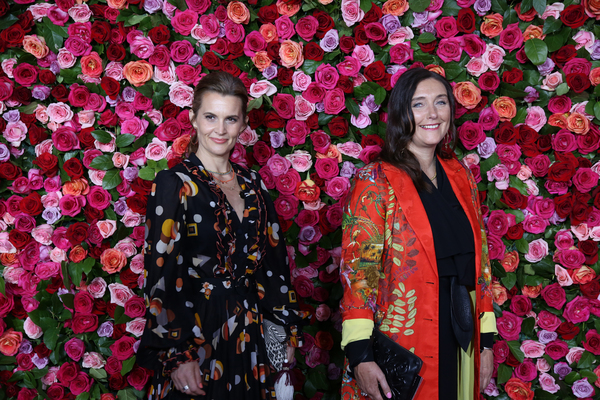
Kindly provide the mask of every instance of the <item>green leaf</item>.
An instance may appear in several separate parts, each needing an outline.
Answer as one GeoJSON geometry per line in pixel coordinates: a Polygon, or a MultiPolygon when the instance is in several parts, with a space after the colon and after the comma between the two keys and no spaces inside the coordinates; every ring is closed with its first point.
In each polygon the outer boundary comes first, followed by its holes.
{"type": "Polygon", "coordinates": [[[1,275],[0,278],[0,294],[1,292],[4,296],[6,294],[5,289],[5,282],[3,277],[1,275]]]}
{"type": "Polygon", "coordinates": [[[571,385],[576,381],[580,379],[581,379],[581,375],[577,372],[575,371],[573,371],[567,375],[564,379],[564,382],[568,384],[569,385],[571,385]]]}
{"type": "Polygon", "coordinates": [[[54,327],[46,330],[43,335],[43,341],[47,348],[54,351],[56,348],[57,343],[59,336],[60,328],[58,324],[54,327]]]}
{"type": "Polygon", "coordinates": [[[494,152],[490,157],[480,162],[480,168],[481,174],[482,176],[486,176],[487,172],[492,169],[495,165],[499,164],[500,162],[498,155],[494,152]]]}
{"type": "Polygon", "coordinates": [[[93,377],[94,379],[99,380],[106,380],[107,378],[107,372],[103,369],[95,369],[93,368],[89,370],[89,375],[93,377]]]}
{"type": "Polygon", "coordinates": [[[590,352],[586,350],[587,351],[584,351],[578,363],[577,364],[577,368],[582,369],[587,369],[592,367],[595,362],[595,356],[590,352]]]}
{"type": "Polygon", "coordinates": [[[548,51],[551,52],[557,51],[559,49],[570,39],[571,35],[571,28],[567,27],[563,27],[560,31],[547,36],[544,40],[548,47],[548,51]]]}
{"type": "Polygon", "coordinates": [[[247,110],[250,111],[254,109],[258,109],[262,106],[263,102],[263,96],[260,97],[255,99],[253,99],[251,100],[248,105],[247,110]]]}
{"type": "MultiPolygon", "coordinates": [[[[536,275],[529,275],[525,277],[525,281],[524,281],[527,286],[536,286],[540,284],[544,281],[544,278],[540,276],[536,275]]],[[[532,269],[530,272],[534,272],[532,269]]]]}
{"type": "Polygon", "coordinates": [[[505,383],[511,378],[513,369],[509,366],[503,363],[498,365],[498,384],[502,384],[505,383]]]}
{"type": "Polygon", "coordinates": [[[91,161],[90,166],[91,167],[95,169],[106,171],[110,169],[114,168],[114,164],[112,160],[112,156],[107,154],[108,155],[104,155],[98,156],[91,161]]]}
{"type": "Polygon", "coordinates": [[[424,32],[424,33],[420,35],[417,41],[419,43],[423,43],[425,44],[430,43],[436,40],[436,38],[432,33],[428,32],[424,32]]]}
{"type": "Polygon", "coordinates": [[[533,0],[523,0],[521,3],[521,13],[525,13],[529,11],[533,6],[533,0]]]}
{"type": "Polygon", "coordinates": [[[16,16],[9,13],[4,18],[0,19],[0,30],[3,30],[9,27],[14,24],[14,22],[18,20],[16,16]]]}
{"type": "Polygon", "coordinates": [[[585,112],[591,115],[595,115],[595,111],[594,108],[596,104],[596,101],[590,99],[586,105],[585,110],[585,112]]]}
{"type": "Polygon", "coordinates": [[[94,258],[90,257],[88,258],[86,258],[82,263],[82,268],[84,273],[89,274],[93,268],[96,262],[94,258]]]}
{"type": "Polygon", "coordinates": [[[556,94],[559,96],[568,93],[569,89],[569,88],[566,82],[562,82],[556,89],[556,94]]]}
{"type": "Polygon", "coordinates": [[[546,9],[546,0],[533,0],[533,7],[540,15],[544,13],[546,9]]]}
{"type": "Polygon", "coordinates": [[[587,379],[590,384],[594,384],[597,381],[598,377],[595,373],[589,370],[581,370],[580,373],[582,377],[587,378],[587,379]]]}
{"type": "Polygon", "coordinates": [[[511,121],[511,122],[513,125],[517,125],[525,122],[525,121],[527,114],[527,108],[519,108],[516,115],[511,121]]]}
{"type": "Polygon", "coordinates": [[[507,273],[505,277],[501,278],[501,283],[505,286],[507,290],[511,290],[514,286],[516,282],[517,278],[516,274],[511,272],[512,273],[507,273]]]}
{"type": "Polygon", "coordinates": [[[93,137],[101,143],[106,144],[111,142],[113,138],[110,133],[100,130],[94,130],[91,134],[93,137]]]}
{"type": "Polygon", "coordinates": [[[102,182],[102,187],[106,190],[108,190],[116,188],[122,181],[119,170],[115,168],[108,170],[105,175],[102,182]]]}
{"type": "Polygon", "coordinates": [[[118,136],[117,137],[115,142],[117,147],[120,148],[128,146],[133,143],[136,139],[135,135],[129,134],[122,134],[118,136]]]}
{"type": "Polygon", "coordinates": [[[509,209],[503,211],[508,214],[514,215],[516,219],[516,223],[520,223],[520,222],[524,221],[524,215],[523,211],[519,210],[515,210],[509,209]]]}
{"type": "Polygon", "coordinates": [[[119,390],[117,394],[117,398],[120,400],[137,400],[137,398],[135,395],[133,388],[126,388],[128,389],[119,390]]]}
{"type": "Polygon", "coordinates": [[[10,356],[0,356],[0,365],[5,365],[16,364],[16,357],[10,356]]]}
{"type": "Polygon", "coordinates": [[[139,15],[135,14],[136,15],[131,16],[124,25],[125,26],[131,26],[135,25],[139,23],[143,20],[148,17],[148,14],[139,15]]]}
{"type": "Polygon", "coordinates": [[[73,309],[74,307],[74,295],[70,293],[67,293],[60,295],[60,299],[61,299],[63,304],[67,307],[73,309]]]}
{"type": "Polygon", "coordinates": [[[135,89],[141,94],[149,99],[151,99],[154,92],[151,82],[148,82],[143,85],[135,89]]]}
{"type": "Polygon", "coordinates": [[[138,175],[141,179],[145,180],[152,181],[155,179],[156,175],[154,168],[147,167],[143,167],[139,172],[138,175]]]}
{"type": "Polygon", "coordinates": [[[387,95],[387,91],[382,87],[378,87],[375,93],[375,101],[377,104],[381,104],[384,102],[387,95]]]}
{"type": "Polygon", "coordinates": [[[563,25],[561,20],[560,19],[556,19],[553,17],[549,17],[545,20],[543,30],[544,35],[545,34],[550,34],[560,30],[563,25]]]}
{"type": "MultiPolygon", "coordinates": [[[[593,114],[596,118],[600,119],[600,102],[598,102],[594,105],[593,112],[594,110],[593,114]]],[[[599,88],[600,86],[600,85],[598,86],[599,88]]]]}
{"type": "Polygon", "coordinates": [[[522,238],[516,241],[515,240],[515,244],[517,248],[517,250],[521,253],[527,253],[529,250],[529,242],[526,240],[522,238]]]}
{"type": "Polygon", "coordinates": [[[76,396],[75,400],[88,400],[90,398],[90,394],[88,392],[84,392],[76,396]]]}
{"type": "Polygon", "coordinates": [[[360,113],[360,109],[358,105],[353,99],[349,98],[347,98],[345,102],[345,105],[348,110],[353,116],[358,117],[359,113],[360,113]]]}
{"type": "Polygon", "coordinates": [[[77,285],[81,282],[82,276],[82,266],[80,263],[76,263],[70,262],[69,265],[68,270],[69,268],[69,274],[73,282],[77,285]]]}
{"type": "Polygon", "coordinates": [[[423,12],[431,4],[431,0],[412,0],[409,4],[410,9],[415,12],[423,12]]]}
{"type": "Polygon", "coordinates": [[[136,358],[135,356],[132,357],[124,361],[122,366],[121,375],[123,376],[130,372],[135,364],[136,358]]]}
{"type": "Polygon", "coordinates": [[[531,317],[529,317],[524,320],[521,327],[521,331],[526,335],[530,337],[534,336],[535,319],[531,317]]]}
{"type": "Polygon", "coordinates": [[[305,60],[302,66],[302,70],[308,75],[313,75],[318,67],[320,65],[324,63],[320,61],[310,60],[305,60]]]}
{"type": "Polygon", "coordinates": [[[530,61],[535,65],[541,65],[547,60],[548,56],[548,46],[542,40],[534,38],[529,40],[525,43],[525,52],[530,61]]]}
{"type": "Polygon", "coordinates": [[[501,82],[499,88],[501,92],[502,95],[510,97],[514,99],[519,98],[523,98],[527,96],[527,92],[523,90],[519,89],[513,85],[503,82],[501,82]]]}
{"type": "MultiPolygon", "coordinates": [[[[443,3],[442,10],[443,16],[457,16],[461,8],[458,4],[456,0],[445,0],[443,3]]],[[[406,13],[404,17],[408,19],[401,22],[403,26],[409,26],[414,21],[414,17],[413,13],[406,13]]]]}
{"type": "Polygon", "coordinates": [[[521,344],[520,341],[516,340],[514,341],[508,341],[507,343],[511,351],[511,352],[519,362],[523,362],[524,360],[524,354],[522,350],[520,348],[521,344]]]}
{"type": "Polygon", "coordinates": [[[550,393],[540,388],[539,388],[535,390],[534,397],[537,400],[557,400],[560,398],[556,395],[550,393]]]}
{"type": "Polygon", "coordinates": [[[66,287],[70,287],[70,284],[68,270],[68,263],[64,261],[61,264],[62,275],[65,288],[66,287]]]}
{"type": "Polygon", "coordinates": [[[360,0],[360,7],[366,14],[372,8],[372,4],[371,0],[360,0]]]}

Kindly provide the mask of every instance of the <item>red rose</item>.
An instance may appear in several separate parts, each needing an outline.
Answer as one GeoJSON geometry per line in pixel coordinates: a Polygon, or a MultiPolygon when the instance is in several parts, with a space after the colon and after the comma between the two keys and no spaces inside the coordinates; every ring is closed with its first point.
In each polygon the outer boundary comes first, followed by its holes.
{"type": "Polygon", "coordinates": [[[267,53],[269,57],[273,60],[278,63],[280,62],[280,57],[279,52],[281,47],[279,43],[280,42],[274,41],[268,43],[267,48],[267,53]]]}
{"type": "Polygon", "coordinates": [[[354,41],[353,37],[349,36],[342,36],[340,40],[340,49],[343,53],[347,54],[351,53],[354,49],[356,45],[355,41],[354,41]]]}
{"type": "Polygon", "coordinates": [[[367,36],[363,25],[358,25],[354,28],[353,33],[353,35],[355,40],[358,45],[365,45],[369,43],[371,41],[367,36]]]}
{"type": "Polygon", "coordinates": [[[284,68],[279,68],[277,77],[281,85],[285,86],[289,86],[293,84],[292,77],[294,72],[292,69],[284,68]]]}
{"type": "Polygon", "coordinates": [[[362,21],[360,22],[367,23],[376,22],[380,20],[382,18],[383,14],[381,8],[374,3],[371,3],[372,5],[371,9],[366,13],[362,21]]]}
{"type": "Polygon", "coordinates": [[[519,18],[520,20],[528,22],[533,21],[533,19],[535,19],[537,12],[532,6],[526,13],[521,13],[521,3],[518,3],[515,7],[515,11],[516,11],[519,18]]]}
{"type": "Polygon", "coordinates": [[[328,351],[332,349],[334,344],[334,342],[330,332],[324,331],[319,331],[315,336],[315,345],[319,348],[328,351]]]}
{"type": "Polygon", "coordinates": [[[210,50],[214,52],[223,56],[229,54],[228,43],[227,41],[222,38],[218,38],[216,42],[210,46],[210,50]]]}
{"type": "Polygon", "coordinates": [[[319,129],[318,116],[316,112],[307,118],[306,123],[309,129],[314,130],[319,129]]]}
{"type": "Polygon", "coordinates": [[[352,81],[349,77],[341,74],[336,85],[336,87],[340,88],[346,94],[352,94],[354,90],[354,85],[352,81]]]}
{"type": "Polygon", "coordinates": [[[30,89],[26,87],[17,87],[13,92],[13,94],[12,99],[21,103],[25,105],[27,105],[31,103],[32,95],[32,93],[30,89]]]}
{"type": "Polygon", "coordinates": [[[64,391],[63,387],[59,384],[57,383],[53,383],[46,391],[47,397],[48,395],[49,400],[61,400],[64,396],[64,391]]]}
{"type": "Polygon", "coordinates": [[[228,60],[223,60],[221,63],[221,70],[226,72],[232,75],[238,77],[241,73],[241,71],[232,61],[228,60]]]}
{"type": "Polygon", "coordinates": [[[131,271],[132,270],[128,268],[123,270],[122,270],[119,275],[120,278],[123,284],[127,286],[132,289],[134,289],[138,287],[138,279],[139,275],[131,271]]]}
{"type": "Polygon", "coordinates": [[[577,225],[586,221],[588,218],[593,208],[586,203],[588,202],[581,202],[576,200],[574,201],[570,216],[572,221],[571,221],[573,225],[577,225]]]}
{"type": "Polygon", "coordinates": [[[6,0],[2,0],[1,2],[0,0],[0,17],[4,16],[8,11],[9,10],[9,6],[6,0]]]}
{"type": "Polygon", "coordinates": [[[94,299],[88,292],[82,292],[77,293],[74,297],[74,308],[75,312],[87,314],[91,313],[95,304],[94,299]]]}
{"type": "MultiPolygon", "coordinates": [[[[125,335],[126,331],[126,324],[115,324],[113,328],[113,334],[111,337],[112,339],[117,340],[121,338],[125,335]]],[[[113,319],[114,317],[114,312],[113,314],[113,319]]]]}
{"type": "Polygon", "coordinates": [[[108,8],[107,6],[99,4],[90,4],[89,7],[93,14],[96,18],[104,18],[105,9],[108,8]]]}
{"type": "Polygon", "coordinates": [[[105,43],[110,37],[111,26],[108,22],[104,21],[99,21],[97,20],[93,22],[91,30],[91,38],[99,44],[105,43]]]}
{"type": "Polygon", "coordinates": [[[49,177],[53,177],[57,174],[58,170],[58,159],[55,155],[48,153],[43,153],[32,162],[41,169],[42,173],[49,177]]]}
{"type": "Polygon", "coordinates": [[[116,61],[114,62],[122,61],[125,57],[127,53],[123,45],[118,43],[112,43],[107,47],[106,52],[106,56],[109,61],[116,61]]]}
{"type": "Polygon", "coordinates": [[[370,81],[376,81],[382,79],[385,75],[385,66],[382,61],[377,61],[370,64],[365,68],[364,73],[365,77],[370,81]]]}
{"type": "Polygon", "coordinates": [[[539,136],[539,134],[532,128],[524,124],[516,128],[518,135],[517,143],[520,145],[532,144],[535,143],[539,136]]]}
{"type": "Polygon", "coordinates": [[[48,349],[44,343],[40,343],[34,347],[34,352],[41,358],[47,357],[53,352],[49,349],[48,349]]]}
{"type": "Polygon", "coordinates": [[[119,94],[120,90],[120,83],[112,77],[111,77],[106,76],[102,77],[100,85],[105,92],[112,100],[116,100],[119,94]]]}
{"type": "Polygon", "coordinates": [[[549,169],[548,174],[548,178],[554,181],[559,182],[568,182],[574,175],[576,171],[574,165],[568,162],[555,162],[549,169]]]}
{"type": "Polygon", "coordinates": [[[459,12],[457,18],[457,28],[459,32],[470,34],[470,33],[474,32],[476,23],[476,18],[471,8],[462,8],[459,12]]]}
{"type": "Polygon", "coordinates": [[[263,24],[276,22],[275,21],[278,17],[279,19],[279,14],[277,10],[277,6],[274,4],[272,4],[268,6],[264,6],[260,8],[257,14],[259,21],[263,24]]]}
{"type": "Polygon", "coordinates": [[[349,125],[347,120],[343,117],[337,116],[330,121],[327,125],[330,131],[331,135],[338,137],[342,137],[346,135],[349,131],[349,125]]]}
{"type": "Polygon", "coordinates": [[[504,71],[502,75],[502,81],[510,84],[514,84],[518,82],[523,80],[523,73],[521,69],[517,68],[513,68],[509,71],[504,71]]]}
{"type": "Polygon", "coordinates": [[[71,321],[72,325],[73,333],[78,334],[88,332],[92,332],[96,330],[98,326],[98,316],[93,314],[85,313],[87,314],[81,313],[75,313],[75,314],[71,321]]]}
{"type": "Polygon", "coordinates": [[[44,69],[40,70],[39,77],[41,83],[48,85],[55,83],[56,79],[55,75],[52,71],[44,69]]]}
{"type": "Polygon", "coordinates": [[[517,189],[510,187],[503,191],[502,194],[501,201],[509,207],[513,209],[522,209],[526,208],[527,204],[527,197],[523,196],[517,189]]]}
{"type": "Polygon", "coordinates": [[[584,297],[585,297],[592,300],[597,299],[600,294],[600,282],[596,279],[588,283],[581,285],[580,284],[580,289],[584,297]]]}
{"type": "Polygon", "coordinates": [[[216,54],[210,51],[207,51],[204,55],[202,61],[202,65],[208,69],[211,70],[219,70],[220,68],[221,61],[216,54]]]}
{"type": "Polygon", "coordinates": [[[168,100],[166,100],[161,110],[163,115],[165,119],[171,118],[175,118],[179,115],[180,111],[179,107],[173,104],[168,100]]]}
{"type": "Polygon", "coordinates": [[[438,42],[437,41],[437,40],[432,41],[434,42],[426,43],[418,43],[418,44],[420,48],[424,53],[433,54],[433,53],[437,47],[438,42]]]}
{"type": "MultiPolygon", "coordinates": [[[[228,59],[234,59],[238,58],[244,54],[244,45],[243,41],[238,43],[229,43],[228,46],[228,50],[230,54],[229,53],[228,59]]],[[[278,58],[276,57],[272,57],[270,58],[278,60],[278,58]]],[[[270,45],[271,44],[275,44],[275,43],[272,42],[268,44],[270,45]]],[[[276,43],[278,45],[280,44],[276,43]]]]}
{"type": "Polygon", "coordinates": [[[22,27],[18,24],[14,24],[9,27],[3,30],[0,34],[0,38],[5,42],[7,47],[15,47],[22,44],[25,34],[25,32],[22,27]]]}
{"type": "Polygon", "coordinates": [[[142,390],[149,379],[150,375],[145,368],[141,367],[136,364],[132,370],[127,377],[127,382],[137,390],[142,390]]]}
{"type": "Polygon", "coordinates": [[[323,60],[324,52],[322,48],[316,43],[314,42],[309,42],[305,45],[304,50],[304,55],[305,59],[316,60],[314,61],[319,61],[323,60]]]}
{"type": "Polygon", "coordinates": [[[29,215],[34,216],[39,215],[43,212],[44,208],[41,201],[41,196],[36,192],[32,192],[27,196],[20,201],[19,206],[21,211],[29,215]]]}
{"type": "Polygon", "coordinates": [[[62,102],[68,102],[69,89],[66,88],[64,84],[60,84],[52,88],[51,93],[51,94],[57,101],[62,102]]]}
{"type": "Polygon", "coordinates": [[[591,85],[588,75],[581,73],[571,73],[566,75],[566,83],[573,91],[577,93],[581,93],[588,89],[591,85]]]}
{"type": "Polygon", "coordinates": [[[579,4],[571,4],[560,13],[560,19],[565,25],[574,29],[581,27],[586,21],[588,17],[586,16],[584,7],[579,4]]]}
{"type": "Polygon", "coordinates": [[[9,162],[3,162],[5,163],[0,163],[0,178],[2,178],[8,180],[14,180],[22,176],[22,172],[21,168],[9,162]]]}
{"type": "Polygon", "coordinates": [[[571,44],[567,44],[551,54],[551,59],[556,63],[557,67],[562,69],[565,63],[570,60],[576,57],[577,53],[575,46],[571,44]]]}
{"type": "Polygon", "coordinates": [[[73,246],[80,244],[87,239],[89,226],[83,222],[75,222],[67,228],[66,237],[73,246]]]}
{"type": "Polygon", "coordinates": [[[574,338],[578,334],[580,330],[578,326],[575,325],[570,322],[565,321],[557,328],[556,332],[565,340],[570,340],[574,338]]]}
{"type": "Polygon", "coordinates": [[[518,223],[508,228],[508,230],[504,237],[510,240],[518,240],[522,238],[524,234],[524,229],[522,223],[518,223]]]}
{"type": "Polygon", "coordinates": [[[488,71],[479,76],[478,83],[481,89],[493,93],[498,87],[500,83],[500,80],[497,73],[493,71],[488,71]]]}
{"type": "Polygon", "coordinates": [[[500,125],[494,132],[494,138],[497,144],[506,144],[511,145],[516,144],[517,140],[517,133],[515,129],[511,123],[507,121],[500,124],[500,125]]]}
{"type": "Polygon", "coordinates": [[[265,126],[269,129],[279,129],[284,127],[285,125],[285,120],[278,115],[273,109],[266,114],[264,124],[265,122],[265,126]]]}
{"type": "Polygon", "coordinates": [[[268,160],[274,153],[274,151],[271,146],[267,145],[264,141],[258,141],[253,147],[253,155],[258,164],[265,165],[268,160]]]}
{"type": "Polygon", "coordinates": [[[119,372],[120,373],[111,374],[109,378],[109,387],[114,390],[121,390],[125,388],[128,384],[125,377],[119,372]]]}
{"type": "Polygon", "coordinates": [[[334,20],[332,18],[328,13],[321,10],[315,10],[313,13],[313,17],[315,17],[319,24],[316,35],[317,39],[322,39],[327,31],[334,28],[335,24],[334,20]]]}
{"type": "Polygon", "coordinates": [[[74,157],[72,157],[63,164],[63,168],[67,174],[71,179],[77,179],[82,177],[84,172],[83,166],[80,160],[74,157]]]}
{"type": "Polygon", "coordinates": [[[170,32],[169,28],[162,24],[152,28],[148,33],[148,36],[152,41],[155,45],[168,45],[170,37],[170,32]]]}
{"type": "Polygon", "coordinates": [[[133,345],[136,341],[136,339],[132,337],[128,336],[123,336],[111,345],[110,344],[110,349],[112,353],[118,360],[122,361],[126,360],[134,355],[133,345]]]}
{"type": "Polygon", "coordinates": [[[74,362],[68,362],[61,365],[59,370],[57,374],[57,378],[60,383],[66,386],[75,378],[80,370],[79,366],[74,362]]]}
{"type": "Polygon", "coordinates": [[[134,196],[127,198],[126,202],[129,208],[133,211],[140,214],[145,214],[146,210],[147,198],[147,196],[138,194],[135,194],[134,196]]]}

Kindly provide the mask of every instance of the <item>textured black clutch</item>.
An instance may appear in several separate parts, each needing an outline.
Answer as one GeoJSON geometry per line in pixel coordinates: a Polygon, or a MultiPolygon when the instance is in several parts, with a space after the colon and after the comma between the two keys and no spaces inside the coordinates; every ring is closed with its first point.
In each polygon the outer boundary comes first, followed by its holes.
{"type": "MultiPolygon", "coordinates": [[[[388,384],[391,390],[393,400],[412,400],[414,397],[423,379],[419,375],[423,363],[421,359],[413,353],[403,347],[378,330],[374,328],[373,337],[373,352],[375,361],[384,373],[388,384]]],[[[385,395],[382,391],[382,397],[386,399],[385,395]]]]}

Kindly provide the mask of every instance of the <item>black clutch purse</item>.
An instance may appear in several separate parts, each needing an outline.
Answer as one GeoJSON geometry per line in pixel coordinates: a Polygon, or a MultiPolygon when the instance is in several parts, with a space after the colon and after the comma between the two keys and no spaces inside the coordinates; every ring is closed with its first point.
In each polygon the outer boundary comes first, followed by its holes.
{"type": "MultiPolygon", "coordinates": [[[[419,375],[423,362],[418,356],[403,347],[375,328],[372,337],[373,351],[375,361],[385,375],[388,384],[391,390],[393,400],[412,400],[414,397],[423,379],[419,375]]],[[[382,392],[382,397],[386,399],[385,393],[382,392]]]]}

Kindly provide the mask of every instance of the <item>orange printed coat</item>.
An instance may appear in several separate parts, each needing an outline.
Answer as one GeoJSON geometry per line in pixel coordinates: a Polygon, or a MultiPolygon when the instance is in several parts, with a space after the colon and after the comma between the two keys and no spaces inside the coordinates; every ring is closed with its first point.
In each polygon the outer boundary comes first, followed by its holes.
{"type": "MultiPolygon", "coordinates": [[[[351,320],[373,322],[380,330],[422,358],[424,363],[421,373],[423,381],[416,398],[420,400],[438,399],[438,381],[439,335],[438,324],[439,302],[438,274],[432,233],[428,218],[417,191],[408,175],[397,168],[382,162],[373,162],[357,173],[343,223],[342,263],[341,278],[344,291],[341,307],[344,323],[351,320]]],[[[492,312],[491,275],[487,244],[476,185],[470,171],[456,159],[440,160],[449,181],[471,224],[475,238],[476,264],[475,322],[486,312],[492,312]]],[[[363,399],[355,381],[345,373],[341,399],[363,399]]],[[[474,399],[479,397],[479,350],[474,354],[474,399]]],[[[476,322],[472,348],[479,349],[480,324],[476,322]]]]}

